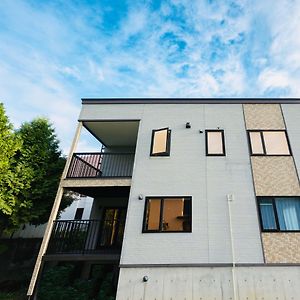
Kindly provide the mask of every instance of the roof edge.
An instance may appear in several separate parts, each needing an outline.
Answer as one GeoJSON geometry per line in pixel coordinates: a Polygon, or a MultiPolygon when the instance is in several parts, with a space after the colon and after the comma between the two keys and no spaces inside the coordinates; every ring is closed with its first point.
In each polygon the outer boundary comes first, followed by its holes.
{"type": "Polygon", "coordinates": [[[300,104],[300,98],[246,98],[82,98],[82,104],[300,104]]]}

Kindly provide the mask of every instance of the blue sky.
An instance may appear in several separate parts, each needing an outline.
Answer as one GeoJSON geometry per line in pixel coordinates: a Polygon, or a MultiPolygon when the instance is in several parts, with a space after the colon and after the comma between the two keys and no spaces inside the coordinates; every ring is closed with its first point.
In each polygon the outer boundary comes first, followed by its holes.
{"type": "MultiPolygon", "coordinates": [[[[10,119],[16,126],[37,116],[47,116],[56,127],[65,152],[70,145],[80,108],[82,97],[300,97],[300,0],[168,0],[164,1],[88,0],[61,1],[53,0],[0,0],[0,101],[4,103],[10,119]]],[[[88,141],[83,138],[81,147],[89,151],[88,141]]]]}

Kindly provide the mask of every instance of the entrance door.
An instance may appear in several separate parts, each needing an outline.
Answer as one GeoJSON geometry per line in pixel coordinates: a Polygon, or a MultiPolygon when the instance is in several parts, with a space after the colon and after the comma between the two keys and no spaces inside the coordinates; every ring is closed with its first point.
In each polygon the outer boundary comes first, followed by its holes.
{"type": "Polygon", "coordinates": [[[99,247],[109,247],[120,248],[122,244],[123,238],[124,230],[126,215],[126,208],[105,208],[103,214],[102,223],[100,231],[99,242],[99,247]]]}

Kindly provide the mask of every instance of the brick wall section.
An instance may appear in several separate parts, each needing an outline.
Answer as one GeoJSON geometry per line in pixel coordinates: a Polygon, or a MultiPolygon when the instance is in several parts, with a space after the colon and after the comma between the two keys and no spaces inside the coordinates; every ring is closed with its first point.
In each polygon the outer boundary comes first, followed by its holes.
{"type": "Polygon", "coordinates": [[[246,126],[248,130],[253,129],[263,130],[270,129],[285,129],[285,126],[280,106],[279,104],[243,104],[244,112],[245,116],[246,126]]]}
{"type": "Polygon", "coordinates": [[[300,187],[298,178],[294,162],[292,156],[252,156],[251,160],[253,172],[253,176],[255,185],[255,191],[257,196],[300,196],[300,187]]]}
{"type": "MultiPolygon", "coordinates": [[[[299,181],[294,161],[292,156],[251,156],[251,162],[256,196],[300,196],[300,188],[299,181]]],[[[265,263],[300,263],[300,233],[261,233],[265,259],[265,263]]],[[[243,106],[246,126],[247,130],[251,130],[255,129],[260,130],[280,130],[285,129],[285,125],[280,105],[278,104],[247,104],[243,106]]]]}
{"type": "Polygon", "coordinates": [[[273,233],[262,233],[263,247],[264,248],[265,260],[266,263],[300,263],[300,232],[294,233],[277,233],[271,232],[273,233]]]}

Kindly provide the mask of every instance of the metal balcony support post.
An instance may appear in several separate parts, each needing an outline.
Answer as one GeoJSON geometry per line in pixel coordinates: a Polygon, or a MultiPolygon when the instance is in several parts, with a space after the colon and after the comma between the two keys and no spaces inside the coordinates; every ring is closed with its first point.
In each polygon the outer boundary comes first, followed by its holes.
{"type": "Polygon", "coordinates": [[[63,185],[63,181],[66,177],[74,151],[78,143],[82,126],[82,122],[79,122],[76,131],[75,136],[72,143],[69,155],[67,159],[61,179],[59,185],[55,200],[52,209],[49,219],[38,255],[36,261],[27,293],[27,296],[31,299],[34,293],[42,262],[43,255],[45,254],[48,245],[52,230],[53,225],[53,221],[55,220],[57,215],[64,190],[63,185]]]}

